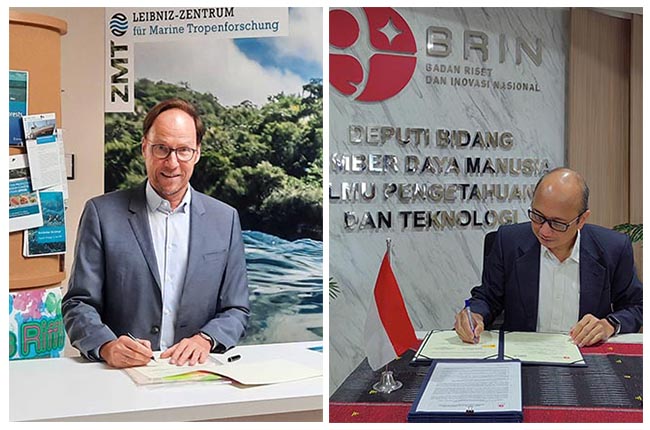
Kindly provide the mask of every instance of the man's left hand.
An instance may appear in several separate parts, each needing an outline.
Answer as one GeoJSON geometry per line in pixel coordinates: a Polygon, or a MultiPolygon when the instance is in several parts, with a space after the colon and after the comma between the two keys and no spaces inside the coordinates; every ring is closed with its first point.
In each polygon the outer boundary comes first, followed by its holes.
{"type": "Polygon", "coordinates": [[[198,334],[191,337],[183,339],[165,351],[159,356],[162,358],[166,358],[170,357],[170,364],[177,364],[179,367],[185,365],[186,363],[192,366],[198,363],[201,364],[205,363],[210,352],[211,344],[209,341],[198,334]]]}
{"type": "Polygon", "coordinates": [[[575,344],[580,347],[592,345],[602,341],[603,342],[610,338],[615,333],[615,328],[605,319],[599,319],[591,314],[586,314],[576,325],[571,328],[569,334],[575,344]]]}

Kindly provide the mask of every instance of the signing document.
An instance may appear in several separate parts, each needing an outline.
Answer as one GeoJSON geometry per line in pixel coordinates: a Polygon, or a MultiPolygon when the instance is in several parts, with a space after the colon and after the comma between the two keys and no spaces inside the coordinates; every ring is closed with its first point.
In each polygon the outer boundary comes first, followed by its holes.
{"type": "Polygon", "coordinates": [[[128,368],[123,370],[138,384],[153,384],[174,382],[189,381],[218,380],[222,378],[216,374],[216,369],[222,364],[212,357],[208,357],[208,360],[202,364],[179,366],[169,363],[170,358],[164,359],[160,358],[160,352],[154,352],[155,360],[151,360],[147,365],[143,366],[128,368]]]}
{"type": "Polygon", "coordinates": [[[486,421],[521,421],[522,415],[521,376],[521,362],[474,361],[472,362],[437,362],[434,366],[409,414],[409,421],[416,422],[486,421]]]}
{"type": "Polygon", "coordinates": [[[525,364],[538,364],[568,366],[587,366],[580,351],[567,334],[555,333],[523,332],[506,332],[486,331],[481,333],[479,341],[475,344],[461,341],[454,330],[446,331],[432,331],[427,334],[411,363],[417,365],[427,365],[433,361],[450,359],[471,360],[493,359],[518,360],[525,364]]]}
{"type": "Polygon", "coordinates": [[[155,360],[151,360],[147,365],[143,366],[124,369],[127,374],[138,384],[150,384],[187,381],[221,380],[227,382],[223,377],[245,385],[256,385],[280,383],[322,376],[322,368],[313,368],[287,359],[275,359],[249,362],[245,359],[223,363],[212,356],[203,364],[178,366],[169,363],[169,359],[160,359],[160,352],[154,352],[155,360]]]}
{"type": "Polygon", "coordinates": [[[499,348],[499,332],[486,331],[481,333],[480,340],[475,344],[467,343],[463,342],[453,330],[445,330],[443,331],[432,331],[428,333],[414,357],[413,361],[425,361],[447,359],[494,359],[498,358],[499,348]]]}
{"type": "Polygon", "coordinates": [[[505,349],[504,350],[504,359],[518,359],[525,363],[552,364],[557,365],[580,366],[586,365],[583,357],[580,351],[567,334],[555,333],[521,332],[506,332],[504,338],[505,349]]]}

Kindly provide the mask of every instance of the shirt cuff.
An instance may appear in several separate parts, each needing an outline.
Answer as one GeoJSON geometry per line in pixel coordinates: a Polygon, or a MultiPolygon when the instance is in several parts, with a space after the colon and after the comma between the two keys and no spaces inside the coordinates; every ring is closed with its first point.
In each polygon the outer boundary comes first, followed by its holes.
{"type": "Polygon", "coordinates": [[[215,348],[217,344],[216,340],[209,334],[205,332],[201,331],[198,334],[203,338],[209,341],[210,343],[210,352],[214,352],[215,348]]]}

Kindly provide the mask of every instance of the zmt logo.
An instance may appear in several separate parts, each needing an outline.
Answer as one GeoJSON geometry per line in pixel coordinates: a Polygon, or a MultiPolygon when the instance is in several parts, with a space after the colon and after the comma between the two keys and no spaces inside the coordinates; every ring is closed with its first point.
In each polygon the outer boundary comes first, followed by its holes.
{"type": "Polygon", "coordinates": [[[124,14],[120,13],[115,13],[111,18],[109,22],[109,28],[111,32],[114,36],[119,37],[125,35],[128,29],[128,22],[127,18],[124,14]]]}
{"type": "MultiPolygon", "coordinates": [[[[413,75],[416,64],[416,44],[412,31],[402,16],[392,8],[363,8],[368,23],[369,41],[372,49],[378,52],[371,55],[368,62],[368,69],[364,88],[359,87],[364,80],[364,70],[359,59],[352,55],[346,54],[330,53],[330,84],[344,95],[353,96],[360,91],[355,100],[370,102],[383,101],[396,95],[405,87],[413,75]]],[[[338,9],[330,12],[330,46],[341,50],[353,47],[360,37],[359,24],[354,16],[346,11],[338,9]]]]}

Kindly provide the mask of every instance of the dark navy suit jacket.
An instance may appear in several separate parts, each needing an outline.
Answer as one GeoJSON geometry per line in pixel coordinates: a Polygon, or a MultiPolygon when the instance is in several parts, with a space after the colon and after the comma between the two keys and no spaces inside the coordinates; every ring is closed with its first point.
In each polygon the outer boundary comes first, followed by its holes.
{"type": "MultiPolygon", "coordinates": [[[[539,295],[540,253],[541,247],[529,223],[502,226],[498,229],[494,243],[483,268],[482,285],[472,289],[471,310],[483,315],[486,327],[504,310],[503,329],[513,331],[536,331],[539,295]]],[[[626,235],[598,226],[586,224],[581,230],[580,251],[580,294],[579,319],[589,313],[601,319],[612,313],[621,323],[621,333],[638,332],[642,324],[642,285],[636,274],[630,240],[626,235]]]]}

